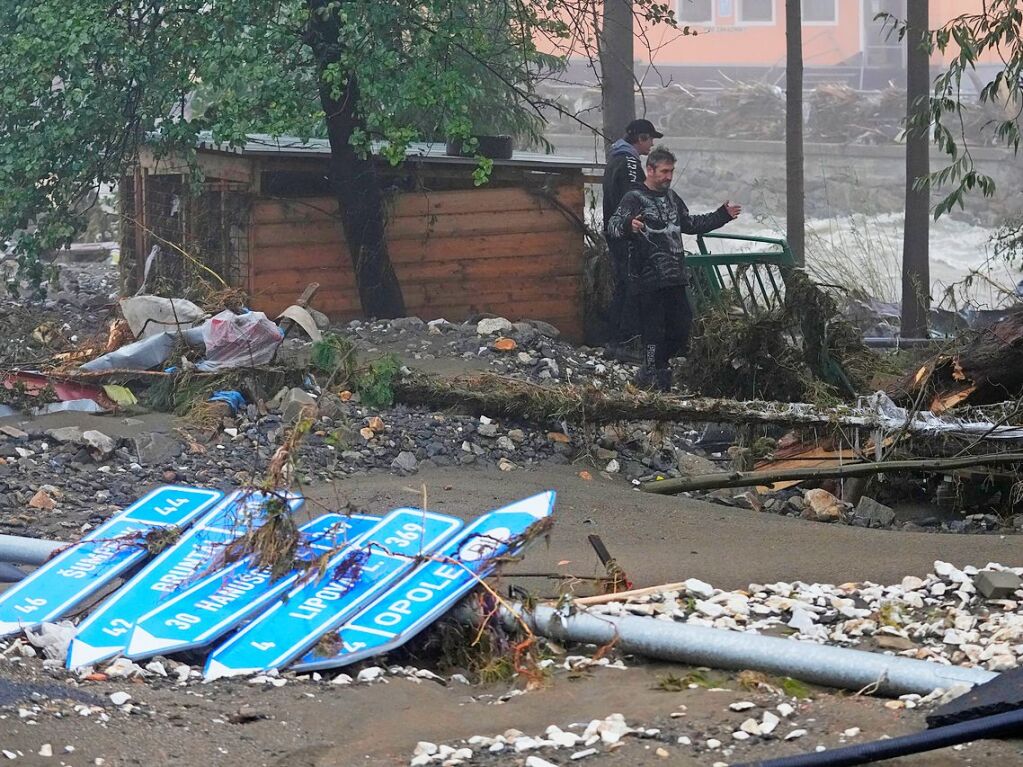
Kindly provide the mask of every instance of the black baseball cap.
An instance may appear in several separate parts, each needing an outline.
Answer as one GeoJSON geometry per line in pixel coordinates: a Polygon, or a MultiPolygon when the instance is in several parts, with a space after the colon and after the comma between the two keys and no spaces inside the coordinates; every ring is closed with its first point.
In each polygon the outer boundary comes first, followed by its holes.
{"type": "Polygon", "coordinates": [[[658,139],[663,138],[663,134],[657,131],[652,122],[644,118],[634,120],[626,126],[626,136],[637,136],[641,134],[646,134],[658,139]]]}

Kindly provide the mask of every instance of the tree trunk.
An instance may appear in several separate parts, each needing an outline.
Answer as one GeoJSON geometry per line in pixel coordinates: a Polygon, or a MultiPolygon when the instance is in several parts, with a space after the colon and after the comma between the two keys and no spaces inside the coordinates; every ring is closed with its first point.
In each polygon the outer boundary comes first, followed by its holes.
{"type": "Polygon", "coordinates": [[[805,264],[804,159],[803,136],[803,66],[800,0],[785,0],[786,24],[786,238],[797,264],[801,266],[805,264]]]}
{"type": "Polygon", "coordinates": [[[331,154],[330,162],[331,180],[341,213],[343,230],[351,256],[363,314],[369,317],[388,318],[404,316],[406,312],[402,292],[388,256],[385,234],[383,195],[373,158],[361,156],[349,141],[356,131],[365,131],[365,124],[359,112],[359,85],[354,73],[349,73],[342,91],[335,97],[331,84],[325,80],[325,72],[340,61],[340,30],[336,19],[337,7],[326,0],[307,0],[309,15],[305,39],[312,49],[318,70],[320,99],[326,118],[331,154]]]}
{"type": "Polygon", "coordinates": [[[605,150],[616,140],[624,136],[626,125],[636,118],[634,90],[634,41],[632,0],[605,0],[603,7],[602,25],[598,36],[598,50],[601,79],[602,109],[605,150]]]}
{"type": "Polygon", "coordinates": [[[929,53],[926,38],[928,23],[928,0],[907,0],[907,108],[905,216],[903,251],[902,283],[901,336],[909,338],[926,337],[930,295],[929,260],[929,193],[926,187],[916,188],[916,182],[929,174],[929,131],[926,126],[928,111],[927,98],[930,90],[929,53]]]}
{"type": "MultiPolygon", "coordinates": [[[[944,442],[951,437],[1008,438],[1021,439],[1021,426],[992,427],[991,414],[965,409],[957,413],[960,420],[939,424],[931,419],[907,415],[902,418],[880,417],[873,408],[820,408],[806,404],[644,394],[638,395],[597,389],[591,386],[545,386],[489,374],[448,378],[412,373],[393,383],[395,399],[407,405],[431,407],[436,410],[452,409],[477,415],[509,417],[533,423],[571,423],[591,425],[644,420],[709,423],[754,424],[774,424],[791,427],[808,426],[844,427],[869,430],[884,428],[888,433],[903,429],[907,434],[944,442]]],[[[1019,418],[1006,418],[1004,422],[1013,423],[1019,418]]]]}

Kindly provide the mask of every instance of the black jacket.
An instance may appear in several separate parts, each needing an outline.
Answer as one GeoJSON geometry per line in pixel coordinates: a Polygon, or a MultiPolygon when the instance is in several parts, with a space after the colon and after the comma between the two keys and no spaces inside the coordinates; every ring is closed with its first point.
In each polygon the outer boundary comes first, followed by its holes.
{"type": "Polygon", "coordinates": [[[613,144],[610,150],[602,181],[603,199],[603,225],[606,233],[609,220],[628,191],[643,186],[646,177],[640,157],[633,146],[621,138],[613,144]]]}
{"type": "Polygon", "coordinates": [[[723,205],[714,212],[692,216],[683,201],[674,191],[656,192],[644,187],[627,193],[608,223],[607,231],[611,239],[630,241],[629,272],[630,285],[641,293],[686,284],[685,254],[681,234],[699,235],[718,229],[732,219],[723,205]],[[631,227],[633,219],[641,215],[646,230],[633,234],[631,227]]]}

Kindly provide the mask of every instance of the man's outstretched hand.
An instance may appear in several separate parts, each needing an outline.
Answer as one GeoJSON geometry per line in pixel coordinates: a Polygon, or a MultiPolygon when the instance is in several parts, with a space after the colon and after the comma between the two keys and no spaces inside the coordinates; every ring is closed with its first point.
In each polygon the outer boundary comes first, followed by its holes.
{"type": "Polygon", "coordinates": [[[735,219],[741,214],[742,210],[742,206],[737,204],[733,204],[729,201],[725,201],[724,206],[726,211],[729,215],[731,219],[735,219]]]}

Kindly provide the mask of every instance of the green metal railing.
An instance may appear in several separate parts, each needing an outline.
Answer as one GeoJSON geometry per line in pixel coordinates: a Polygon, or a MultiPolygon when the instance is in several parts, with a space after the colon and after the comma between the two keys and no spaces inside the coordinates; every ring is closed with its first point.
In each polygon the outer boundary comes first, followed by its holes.
{"type": "MultiPolygon", "coordinates": [[[[785,239],[739,235],[717,234],[712,233],[697,237],[699,253],[686,256],[690,277],[690,295],[696,314],[701,313],[715,303],[738,307],[745,316],[752,318],[783,307],[785,299],[785,283],[783,270],[795,267],[796,263],[785,239]],[[767,251],[710,253],[707,240],[729,240],[770,246],[773,250],[767,251]]],[[[827,326],[820,328],[821,338],[811,347],[817,350],[807,362],[819,378],[850,394],[856,393],[840,362],[832,357],[827,349],[827,326]]],[[[806,354],[804,334],[807,329],[801,326],[801,321],[794,321],[783,332],[790,342],[806,354]]]]}
{"type": "Polygon", "coordinates": [[[784,300],[784,282],[780,269],[796,266],[795,261],[786,241],[776,238],[711,233],[697,237],[699,254],[689,254],[686,258],[691,280],[691,296],[697,312],[706,308],[707,304],[719,301],[732,302],[748,316],[780,308],[784,300]],[[770,246],[775,249],[768,251],[710,253],[707,240],[726,240],[753,243],[770,246]]]}

